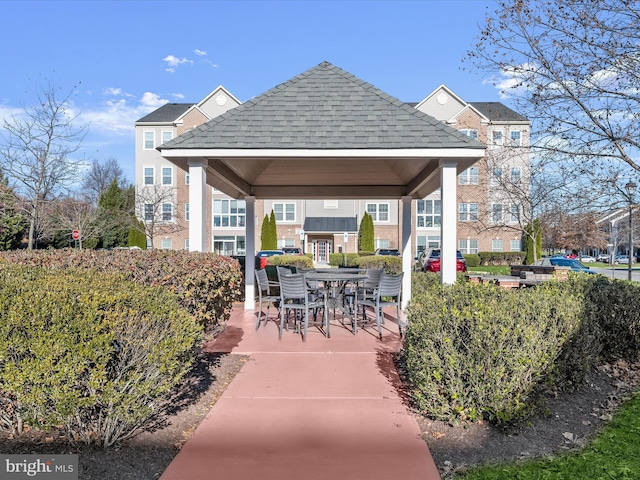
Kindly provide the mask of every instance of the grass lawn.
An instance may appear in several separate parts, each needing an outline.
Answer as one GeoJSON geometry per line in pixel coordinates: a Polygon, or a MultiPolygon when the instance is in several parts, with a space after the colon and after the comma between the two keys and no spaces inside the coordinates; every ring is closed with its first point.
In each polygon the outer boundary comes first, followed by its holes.
{"type": "Polygon", "coordinates": [[[468,273],[485,273],[491,275],[510,275],[510,266],[506,265],[507,266],[488,266],[468,267],[468,273]]]}
{"type": "Polygon", "coordinates": [[[506,465],[481,467],[473,469],[466,473],[454,477],[469,480],[532,480],[536,479],[573,480],[631,480],[640,478],[640,393],[636,393],[601,431],[585,449],[554,458],[506,465]]]}

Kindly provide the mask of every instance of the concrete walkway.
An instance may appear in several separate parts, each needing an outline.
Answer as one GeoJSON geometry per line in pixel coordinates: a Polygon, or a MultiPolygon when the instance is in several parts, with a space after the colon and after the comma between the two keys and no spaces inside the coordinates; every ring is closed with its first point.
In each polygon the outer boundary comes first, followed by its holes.
{"type": "Polygon", "coordinates": [[[438,472],[414,418],[409,414],[396,389],[400,382],[392,360],[392,354],[401,347],[395,318],[388,317],[383,327],[383,341],[378,340],[374,325],[358,332],[355,336],[337,320],[332,321],[331,338],[327,339],[317,327],[310,327],[306,343],[290,329],[279,341],[274,308],[270,310],[271,318],[267,325],[255,330],[255,313],[243,311],[239,305],[234,310],[225,332],[207,347],[208,351],[247,354],[251,357],[163,474],[160,480],[261,480],[284,479],[324,480],[401,479],[440,480],[438,472]]]}

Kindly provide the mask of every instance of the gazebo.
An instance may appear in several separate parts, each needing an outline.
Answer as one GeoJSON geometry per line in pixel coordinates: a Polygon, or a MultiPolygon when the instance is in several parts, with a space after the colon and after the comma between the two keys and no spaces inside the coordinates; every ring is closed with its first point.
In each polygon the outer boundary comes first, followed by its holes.
{"type": "MultiPolygon", "coordinates": [[[[189,173],[189,249],[202,252],[206,244],[205,191],[207,186],[214,187],[233,198],[246,200],[246,254],[249,261],[255,251],[255,199],[401,199],[401,244],[404,276],[403,293],[403,308],[410,298],[413,255],[411,248],[411,200],[423,198],[441,187],[442,220],[441,225],[441,277],[443,283],[454,283],[456,278],[457,175],[482,158],[485,152],[485,145],[327,62],[312,68],[194,129],[158,147],[162,156],[189,173]]],[[[254,262],[245,261],[245,309],[255,309],[254,262]]]]}

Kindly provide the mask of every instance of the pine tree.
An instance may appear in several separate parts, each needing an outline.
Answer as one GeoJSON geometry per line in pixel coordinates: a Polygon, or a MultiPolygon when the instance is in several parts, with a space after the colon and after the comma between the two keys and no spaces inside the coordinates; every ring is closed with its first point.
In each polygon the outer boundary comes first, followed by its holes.
{"type": "Polygon", "coordinates": [[[270,248],[268,249],[277,249],[277,238],[278,240],[277,232],[277,228],[275,214],[273,210],[271,211],[270,220],[270,248]]]}
{"type": "Polygon", "coordinates": [[[374,252],[375,248],[374,235],[374,229],[373,220],[371,216],[368,212],[365,212],[362,219],[360,224],[359,239],[359,252],[374,252]]]}
{"type": "Polygon", "coordinates": [[[129,208],[128,193],[119,186],[117,179],[114,179],[106,190],[101,194],[98,204],[100,221],[102,225],[101,239],[102,247],[109,248],[123,246],[127,246],[129,238],[129,223],[130,213],[129,208]]]}

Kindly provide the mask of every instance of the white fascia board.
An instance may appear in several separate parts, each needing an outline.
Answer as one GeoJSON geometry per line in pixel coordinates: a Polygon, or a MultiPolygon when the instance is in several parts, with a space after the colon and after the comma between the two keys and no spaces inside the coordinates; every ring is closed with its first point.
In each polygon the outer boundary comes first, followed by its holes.
{"type": "Polygon", "coordinates": [[[486,147],[474,148],[456,148],[448,149],[444,148],[432,149],[423,148],[411,149],[377,149],[373,150],[359,149],[318,150],[310,149],[160,149],[160,154],[164,157],[180,157],[184,158],[193,157],[206,158],[210,157],[219,158],[342,158],[401,158],[410,157],[427,158],[483,158],[486,147]]]}

